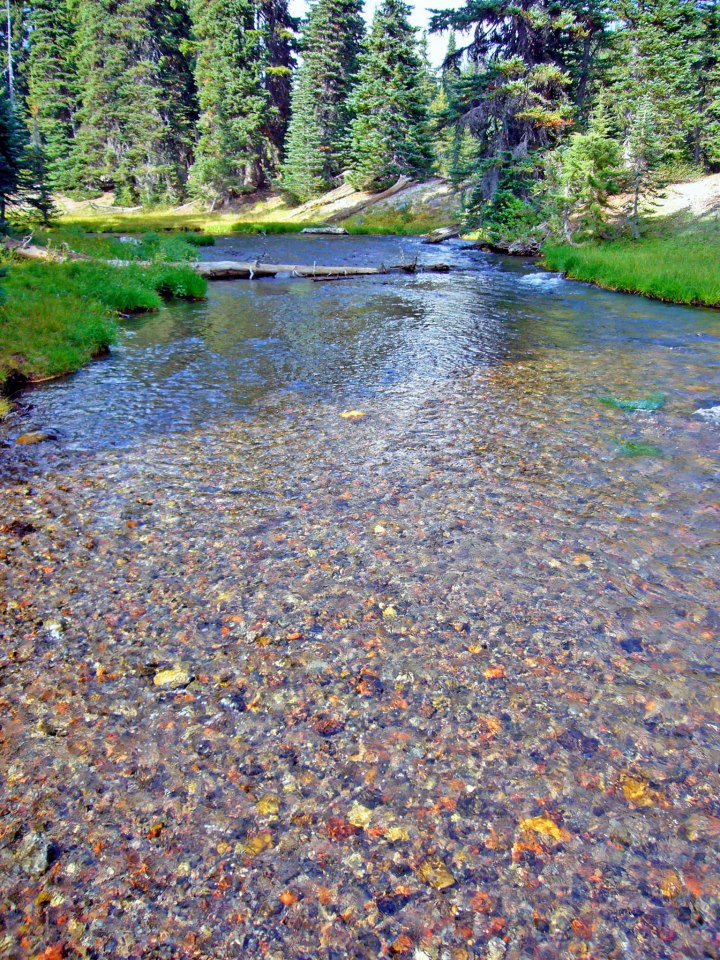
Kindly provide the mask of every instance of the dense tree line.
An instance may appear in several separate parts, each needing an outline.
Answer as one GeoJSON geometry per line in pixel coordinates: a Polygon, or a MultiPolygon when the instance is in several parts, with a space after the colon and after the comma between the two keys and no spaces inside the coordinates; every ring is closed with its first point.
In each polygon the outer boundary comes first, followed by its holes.
{"type": "Polygon", "coordinates": [[[466,218],[502,233],[540,226],[570,238],[600,231],[609,196],[622,186],[631,196],[627,218],[635,230],[642,201],[662,178],[720,168],[720,9],[717,0],[469,0],[461,9],[434,14],[430,29],[450,34],[442,70],[432,72],[404,0],[381,0],[368,30],[363,21],[361,0],[314,0],[303,24],[291,17],[285,0],[7,0],[2,60],[5,82],[0,98],[0,203],[21,198],[47,215],[52,191],[86,197],[111,188],[121,204],[173,202],[192,196],[220,205],[266,186],[279,187],[297,201],[305,201],[346,180],[362,189],[382,189],[403,175],[420,179],[437,172],[463,191],[466,218]]]}

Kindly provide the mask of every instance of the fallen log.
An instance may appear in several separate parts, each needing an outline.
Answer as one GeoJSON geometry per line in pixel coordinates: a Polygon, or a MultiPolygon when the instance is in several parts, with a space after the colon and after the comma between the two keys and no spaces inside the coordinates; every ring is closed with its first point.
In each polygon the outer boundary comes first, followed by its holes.
{"type": "Polygon", "coordinates": [[[220,261],[202,261],[191,264],[192,268],[208,280],[223,279],[252,279],[270,277],[285,274],[294,277],[344,277],[378,275],[388,272],[384,266],[376,267],[334,266],[262,263],[258,261],[250,262],[220,261]]]}
{"type": "Polygon", "coordinates": [[[89,259],[87,256],[74,252],[64,242],[58,250],[33,245],[29,237],[22,241],[17,241],[10,238],[5,238],[4,245],[8,251],[24,258],[45,261],[57,262],[85,260],[89,259]]]}
{"type": "MultiPolygon", "coordinates": [[[[189,267],[208,280],[248,279],[274,278],[279,275],[287,275],[291,277],[315,279],[335,279],[392,274],[443,273],[449,272],[451,268],[446,264],[419,265],[415,262],[390,266],[381,265],[376,267],[345,265],[326,265],[280,264],[264,263],[257,260],[248,262],[234,261],[201,261],[173,264],[178,267],[189,267]]],[[[15,254],[22,257],[59,262],[66,260],[90,260],[91,258],[75,253],[69,249],[61,252],[6,239],[6,246],[15,254]]],[[[149,261],[117,260],[100,261],[112,266],[122,267],[133,266],[153,266],[149,261]]]]}
{"type": "Polygon", "coordinates": [[[349,235],[347,230],[343,227],[323,226],[317,227],[309,227],[305,228],[300,231],[301,234],[310,235],[348,236],[349,235]]]}
{"type": "Polygon", "coordinates": [[[460,233],[459,227],[455,226],[448,226],[435,229],[431,231],[424,237],[422,242],[427,245],[434,245],[439,244],[451,239],[455,239],[459,237],[460,233]]]}

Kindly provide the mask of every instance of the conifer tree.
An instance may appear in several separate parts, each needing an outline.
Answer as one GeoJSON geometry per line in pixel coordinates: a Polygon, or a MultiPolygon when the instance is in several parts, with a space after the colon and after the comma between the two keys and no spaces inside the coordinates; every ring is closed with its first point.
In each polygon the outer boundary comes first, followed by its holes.
{"type": "Polygon", "coordinates": [[[307,20],[301,44],[302,61],[293,90],[291,119],[288,132],[286,160],[283,169],[283,187],[294,198],[303,201],[322,193],[343,170],[348,160],[348,136],[351,113],[349,98],[356,77],[364,28],[361,0],[316,0],[307,20]]]}
{"type": "Polygon", "coordinates": [[[22,143],[19,128],[15,118],[7,87],[3,86],[0,90],[0,230],[5,229],[7,208],[17,199],[19,190],[22,165],[22,143]]]}
{"type": "Polygon", "coordinates": [[[696,155],[694,140],[698,118],[701,114],[699,77],[696,72],[701,42],[701,25],[695,0],[620,0],[615,9],[621,26],[614,36],[616,65],[610,76],[616,113],[625,139],[629,138],[633,129],[637,130],[639,104],[647,100],[652,101],[653,125],[665,166],[670,171],[692,161],[696,155]]]}
{"type": "Polygon", "coordinates": [[[663,154],[658,135],[655,106],[649,96],[644,96],[638,104],[632,119],[625,146],[627,164],[630,175],[630,198],[625,210],[633,239],[640,239],[640,218],[644,206],[651,202],[658,189],[659,181],[657,171],[663,154]]]}
{"type": "Polygon", "coordinates": [[[191,178],[191,189],[196,195],[223,202],[265,184],[271,162],[270,126],[277,119],[264,79],[267,62],[267,48],[258,19],[258,10],[253,0],[193,0],[192,11],[195,37],[198,45],[196,72],[200,108],[199,135],[191,178]]]}
{"type": "Polygon", "coordinates": [[[432,161],[429,133],[428,87],[423,78],[423,64],[419,53],[415,31],[409,22],[410,7],[402,0],[383,0],[375,14],[371,30],[362,56],[358,82],[351,101],[355,113],[351,125],[351,168],[350,181],[357,189],[384,189],[403,175],[419,179],[431,169],[432,161]]]}
{"type": "Polygon", "coordinates": [[[49,185],[57,190],[75,186],[69,179],[67,161],[71,151],[74,134],[74,121],[77,104],[77,72],[75,66],[74,28],[67,0],[34,0],[30,12],[30,43],[28,59],[28,110],[37,131],[33,130],[33,139],[42,143],[49,185]]]}
{"type": "MultiPolygon", "coordinates": [[[[463,70],[457,48],[455,33],[451,30],[443,63],[439,90],[431,105],[431,126],[438,171],[451,182],[456,189],[471,176],[477,157],[476,143],[463,119],[463,106],[461,101],[462,79],[463,70]]],[[[465,67],[466,74],[472,75],[472,68],[465,67]]]]}
{"type": "Polygon", "coordinates": [[[699,58],[696,64],[695,75],[699,88],[701,110],[694,132],[694,160],[698,165],[703,161],[713,169],[720,169],[720,0],[714,0],[704,5],[701,14],[700,45],[699,58]]]}
{"type": "Polygon", "coordinates": [[[190,30],[185,8],[171,0],[85,0],[78,7],[78,77],[80,104],[77,114],[78,128],[71,157],[77,183],[90,188],[114,188],[119,202],[141,202],[176,199],[182,195],[191,151],[195,106],[190,68],[182,49],[190,30]]]}
{"type": "Polygon", "coordinates": [[[50,225],[56,211],[52,194],[46,154],[42,143],[37,112],[36,110],[32,119],[32,132],[31,137],[25,149],[21,173],[22,200],[37,213],[44,226],[50,225]]]}
{"type": "Polygon", "coordinates": [[[621,145],[611,134],[605,100],[601,96],[591,117],[587,132],[574,132],[567,143],[548,155],[546,162],[546,181],[544,188],[551,209],[558,221],[555,230],[563,240],[573,243],[578,235],[583,239],[600,236],[607,219],[609,199],[620,180],[621,145]]]}
{"type": "Polygon", "coordinates": [[[272,108],[267,121],[268,135],[274,149],[273,172],[279,165],[280,158],[284,155],[284,151],[291,111],[292,79],[296,45],[294,34],[299,22],[289,14],[287,0],[260,0],[260,12],[266,48],[265,84],[272,108]]]}

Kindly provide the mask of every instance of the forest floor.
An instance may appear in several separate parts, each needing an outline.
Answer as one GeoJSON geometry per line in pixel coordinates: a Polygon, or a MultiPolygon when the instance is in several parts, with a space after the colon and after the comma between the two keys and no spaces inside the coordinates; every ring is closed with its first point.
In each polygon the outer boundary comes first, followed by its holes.
{"type": "Polygon", "coordinates": [[[401,235],[417,235],[456,222],[459,214],[459,196],[445,180],[434,179],[422,184],[401,180],[391,190],[378,193],[355,191],[348,185],[344,185],[313,201],[292,208],[278,193],[268,191],[234,203],[229,207],[209,212],[198,201],[177,207],[156,209],[119,207],[114,205],[112,192],[91,200],[79,202],[63,197],[58,204],[64,223],[99,232],[145,230],[197,230],[220,235],[236,232],[244,233],[256,229],[260,232],[296,232],[307,226],[330,223],[343,225],[350,233],[385,233],[401,235]]]}

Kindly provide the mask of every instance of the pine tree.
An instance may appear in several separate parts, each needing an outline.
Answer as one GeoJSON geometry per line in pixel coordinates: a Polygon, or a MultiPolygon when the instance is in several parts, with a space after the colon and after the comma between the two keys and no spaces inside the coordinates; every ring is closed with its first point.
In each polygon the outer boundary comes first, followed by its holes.
{"type": "MultiPolygon", "coordinates": [[[[463,119],[464,108],[461,99],[463,69],[454,31],[451,30],[442,69],[440,87],[430,109],[434,149],[439,173],[448,179],[456,189],[472,175],[477,159],[476,143],[463,119]]],[[[466,73],[471,76],[473,72],[472,68],[464,67],[466,73]]]]}
{"type": "Polygon", "coordinates": [[[659,182],[657,171],[663,155],[658,132],[655,107],[649,96],[644,96],[637,105],[628,133],[625,146],[627,167],[629,167],[631,195],[625,211],[633,239],[640,239],[640,218],[644,207],[650,202],[657,191],[659,182]]]}
{"type": "Polygon", "coordinates": [[[25,149],[21,173],[21,182],[23,203],[28,205],[38,214],[43,225],[50,225],[56,212],[51,188],[47,158],[41,138],[37,110],[32,118],[32,134],[30,140],[25,149]]]}
{"type": "Polygon", "coordinates": [[[638,106],[647,99],[652,102],[653,124],[664,166],[671,172],[693,162],[697,155],[695,144],[697,120],[701,114],[700,85],[697,69],[701,39],[701,25],[695,0],[620,0],[615,10],[621,27],[614,36],[616,65],[610,76],[616,115],[626,140],[638,123],[638,106]]]}
{"type": "Polygon", "coordinates": [[[557,3],[546,0],[487,0],[480,5],[470,0],[464,8],[433,15],[431,29],[438,30],[450,28],[473,32],[466,54],[474,70],[465,72],[458,80],[456,90],[457,110],[462,122],[477,140],[478,161],[470,203],[477,217],[485,216],[492,204],[515,207],[515,200],[528,201],[542,172],[541,154],[552,148],[572,121],[572,89],[579,81],[570,68],[578,59],[581,40],[586,30],[595,29],[586,14],[586,5],[569,0],[557,3]]]}
{"type": "Polygon", "coordinates": [[[22,163],[22,142],[7,88],[3,86],[0,90],[0,229],[4,229],[6,225],[6,215],[8,206],[17,200],[19,191],[22,163]]]}
{"type": "Polygon", "coordinates": [[[28,108],[33,124],[37,126],[47,167],[47,180],[54,189],[63,189],[73,186],[68,177],[67,161],[70,155],[74,133],[74,119],[77,106],[77,74],[74,55],[74,28],[67,0],[35,0],[30,11],[31,39],[28,60],[28,108]]]}
{"type": "Polygon", "coordinates": [[[620,177],[621,145],[611,134],[605,99],[601,96],[591,117],[587,132],[574,132],[567,143],[546,157],[546,180],[542,188],[550,209],[557,218],[556,233],[571,244],[578,235],[583,239],[600,235],[607,221],[610,195],[616,190],[620,177]]]}
{"type": "Polygon", "coordinates": [[[183,193],[191,151],[195,108],[194,91],[189,64],[182,50],[189,34],[189,21],[183,7],[170,0],[85,0],[78,6],[78,82],[81,102],[77,114],[78,126],[71,159],[77,183],[93,189],[114,187],[119,202],[146,202],[177,199],[183,193]]]}
{"type": "Polygon", "coordinates": [[[349,98],[359,65],[359,58],[364,30],[361,0],[316,0],[307,20],[301,45],[302,61],[293,91],[291,119],[288,132],[286,160],[283,169],[283,187],[294,198],[303,201],[322,193],[343,170],[348,161],[348,130],[351,117],[349,98]]]}
{"type": "Polygon", "coordinates": [[[291,112],[292,81],[295,49],[294,31],[298,28],[298,20],[289,14],[287,0],[260,0],[260,14],[264,32],[267,65],[265,71],[265,84],[272,108],[267,121],[268,136],[274,148],[273,173],[278,166],[284,152],[291,112]]]}
{"type": "Polygon", "coordinates": [[[720,169],[720,2],[714,0],[701,9],[701,19],[699,59],[696,64],[695,75],[698,83],[701,109],[694,132],[695,153],[694,158],[697,165],[702,161],[713,169],[720,169]]]}
{"type": "Polygon", "coordinates": [[[191,8],[198,49],[196,73],[200,107],[199,137],[191,179],[193,194],[223,202],[265,184],[272,161],[269,128],[277,120],[264,79],[267,62],[267,49],[257,17],[257,9],[253,0],[194,0],[191,8]]]}
{"type": "Polygon", "coordinates": [[[410,7],[401,0],[384,0],[376,11],[361,61],[358,83],[351,100],[355,115],[351,124],[351,184],[359,189],[382,189],[392,184],[402,175],[419,178],[429,172],[432,162],[429,133],[428,87],[423,80],[423,65],[419,53],[415,31],[409,23],[410,7]]]}

